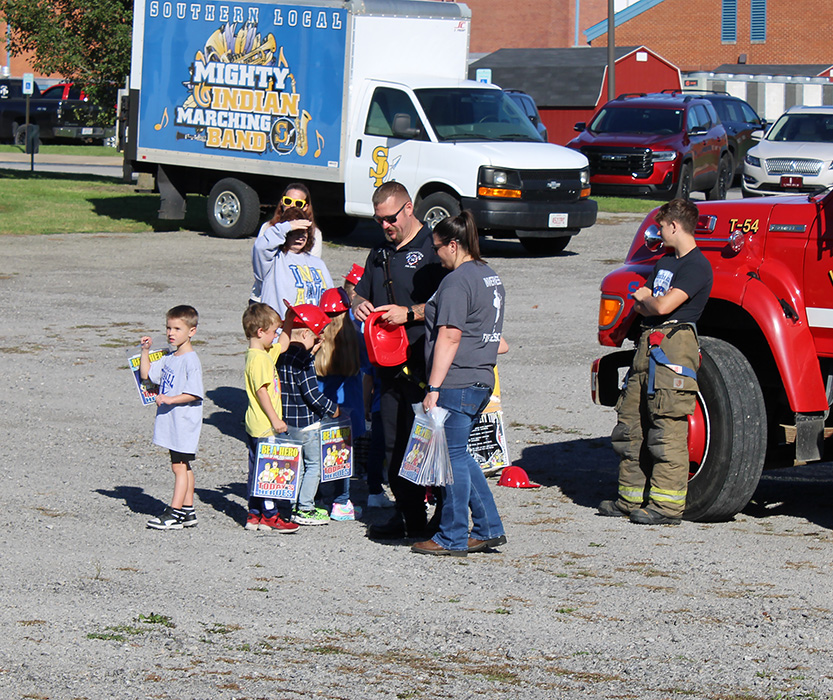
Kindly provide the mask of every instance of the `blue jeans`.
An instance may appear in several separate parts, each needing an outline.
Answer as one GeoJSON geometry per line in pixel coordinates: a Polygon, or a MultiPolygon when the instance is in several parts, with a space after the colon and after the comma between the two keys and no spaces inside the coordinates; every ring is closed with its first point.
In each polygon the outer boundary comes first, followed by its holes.
{"type": "Polygon", "coordinates": [[[288,437],[292,440],[302,444],[303,462],[299,482],[299,490],[297,504],[297,510],[310,511],[315,509],[315,498],[320,481],[321,471],[320,429],[304,429],[288,426],[288,437]]]}
{"type": "Polygon", "coordinates": [[[443,487],[443,501],[439,531],[432,540],[446,549],[467,550],[469,536],[479,540],[488,540],[504,535],[504,530],[490,489],[480,466],[467,450],[468,437],[480,414],[487,404],[491,393],[488,388],[471,387],[463,389],[440,389],[437,404],[449,411],[445,424],[445,430],[454,480],[453,484],[443,487]],[[469,511],[471,511],[472,527],[469,534],[469,511]]]}

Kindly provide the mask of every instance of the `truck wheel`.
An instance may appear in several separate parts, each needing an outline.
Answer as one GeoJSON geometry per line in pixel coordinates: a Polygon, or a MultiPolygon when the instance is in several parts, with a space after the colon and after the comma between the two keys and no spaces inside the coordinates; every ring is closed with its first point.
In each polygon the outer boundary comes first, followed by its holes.
{"type": "MultiPolygon", "coordinates": [[[[27,128],[25,124],[24,125],[16,126],[13,123],[14,133],[14,145],[21,147],[26,147],[26,142],[27,128]]],[[[38,138],[37,143],[38,149],[42,144],[40,138],[38,138]]]]}
{"type": "Polygon", "coordinates": [[[211,190],[207,200],[207,214],[211,228],[214,234],[223,238],[242,238],[255,233],[260,216],[260,207],[258,195],[251,187],[241,181],[234,178],[226,178],[217,182],[211,190]]]}
{"type": "Polygon", "coordinates": [[[731,161],[730,157],[725,156],[721,158],[719,165],[717,179],[713,187],[705,193],[708,200],[722,200],[726,199],[727,193],[731,183],[733,176],[731,169],[731,161]]]}
{"type": "Polygon", "coordinates": [[[526,251],[533,255],[548,256],[555,255],[563,252],[571,240],[572,236],[564,236],[556,238],[542,238],[524,237],[519,235],[519,240],[526,251]]]}
{"type": "Polygon", "coordinates": [[[424,222],[431,230],[442,220],[448,217],[453,217],[459,215],[461,211],[460,203],[452,196],[443,192],[436,192],[424,198],[417,204],[415,212],[416,217],[424,222]]]}
{"type": "Polygon", "coordinates": [[[692,180],[692,164],[687,162],[682,164],[676,189],[674,191],[674,198],[679,198],[687,200],[690,199],[692,180]]]}
{"type": "Polygon", "coordinates": [[[685,516],[689,520],[708,522],[730,519],[744,508],[756,489],[763,467],[767,441],[765,407],[762,392],[754,371],[742,353],[733,346],[716,338],[700,337],[702,359],[698,379],[700,390],[695,414],[689,418],[689,439],[690,471],[685,516]]]}

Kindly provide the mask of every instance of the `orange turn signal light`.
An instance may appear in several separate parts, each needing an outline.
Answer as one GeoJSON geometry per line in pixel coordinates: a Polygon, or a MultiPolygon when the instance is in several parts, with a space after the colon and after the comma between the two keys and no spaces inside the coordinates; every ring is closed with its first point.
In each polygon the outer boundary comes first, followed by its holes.
{"type": "Polygon", "coordinates": [[[602,295],[600,300],[598,325],[601,330],[609,329],[618,319],[623,309],[623,300],[617,296],[602,295]]]}
{"type": "Polygon", "coordinates": [[[513,189],[481,187],[478,188],[478,196],[485,197],[516,198],[521,198],[521,191],[513,189]]]}
{"type": "Polygon", "coordinates": [[[590,196],[591,192],[591,188],[589,186],[580,190],[580,198],[585,198],[590,196]]]}

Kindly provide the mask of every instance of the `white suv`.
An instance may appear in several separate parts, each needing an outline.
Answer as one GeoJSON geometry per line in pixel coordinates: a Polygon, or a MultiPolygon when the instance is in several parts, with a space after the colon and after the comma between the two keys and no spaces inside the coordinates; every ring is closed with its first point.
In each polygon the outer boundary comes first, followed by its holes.
{"type": "Polygon", "coordinates": [[[751,137],[759,142],[749,150],[745,158],[742,184],[744,195],[755,195],[800,192],[810,192],[824,189],[833,185],[833,107],[796,106],[789,109],[767,130],[765,137],[762,131],[753,132],[751,137]]]}

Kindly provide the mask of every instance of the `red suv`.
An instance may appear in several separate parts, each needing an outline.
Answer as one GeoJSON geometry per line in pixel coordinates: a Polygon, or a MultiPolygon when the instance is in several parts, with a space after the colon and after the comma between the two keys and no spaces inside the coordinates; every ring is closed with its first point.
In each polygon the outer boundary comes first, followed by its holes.
{"type": "Polygon", "coordinates": [[[725,199],[733,174],[726,132],[710,101],[696,96],[679,94],[639,94],[622,95],[604,105],[594,116],[589,125],[582,122],[575,124],[575,130],[582,133],[566,145],[582,152],[589,159],[592,190],[594,194],[651,195],[661,197],[689,197],[692,191],[703,191],[708,199],[725,199]]]}

